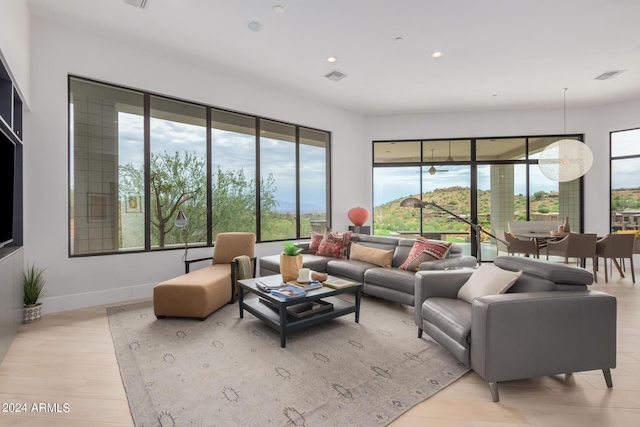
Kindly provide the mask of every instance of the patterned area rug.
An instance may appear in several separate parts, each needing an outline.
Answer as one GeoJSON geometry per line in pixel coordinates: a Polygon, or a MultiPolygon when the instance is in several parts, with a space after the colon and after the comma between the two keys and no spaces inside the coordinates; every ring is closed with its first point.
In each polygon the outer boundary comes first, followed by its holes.
{"type": "Polygon", "coordinates": [[[281,348],[278,333],[246,311],[244,319],[240,319],[237,304],[225,306],[204,321],[170,318],[156,321],[151,301],[107,309],[118,362],[136,427],[209,426],[383,426],[461,377],[468,369],[435,342],[417,338],[417,329],[413,319],[413,308],[363,296],[359,325],[351,315],[288,334],[286,348],[281,348]]]}

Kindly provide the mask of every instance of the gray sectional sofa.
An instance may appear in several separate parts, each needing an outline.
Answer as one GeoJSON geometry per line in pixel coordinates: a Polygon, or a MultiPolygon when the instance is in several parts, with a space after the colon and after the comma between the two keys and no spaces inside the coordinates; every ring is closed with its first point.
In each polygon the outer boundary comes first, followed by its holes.
{"type": "MultiPolygon", "coordinates": [[[[408,305],[414,307],[415,273],[398,268],[408,257],[415,240],[380,236],[353,234],[351,238],[351,242],[374,248],[394,251],[391,268],[384,268],[364,261],[348,259],[339,259],[330,257],[306,254],[303,255],[303,267],[320,272],[325,272],[330,275],[349,279],[363,283],[363,292],[369,295],[408,305]]],[[[462,254],[462,246],[453,243],[445,259],[425,262],[419,265],[419,270],[442,270],[452,267],[476,267],[477,261],[475,257],[462,254]]],[[[279,274],[279,255],[260,257],[259,262],[260,275],[265,276],[279,274]]],[[[309,244],[300,244],[303,248],[307,248],[309,244]]]]}
{"type": "Polygon", "coordinates": [[[616,298],[608,294],[587,289],[593,282],[593,274],[582,268],[522,257],[502,256],[495,259],[494,265],[507,271],[522,271],[521,275],[505,294],[475,297],[472,303],[458,299],[458,291],[467,282],[473,271],[425,271],[416,273],[415,316],[419,337],[425,332],[488,382],[494,402],[499,400],[497,385],[499,381],[513,380],[602,369],[608,388],[612,387],[610,369],[616,367],[616,298]]]}

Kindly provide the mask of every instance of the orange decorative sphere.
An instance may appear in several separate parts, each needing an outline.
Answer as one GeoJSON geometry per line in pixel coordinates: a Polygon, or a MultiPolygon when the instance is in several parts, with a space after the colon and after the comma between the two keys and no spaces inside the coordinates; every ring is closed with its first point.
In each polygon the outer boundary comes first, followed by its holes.
{"type": "Polygon", "coordinates": [[[368,220],[370,216],[370,212],[366,208],[360,207],[356,207],[348,210],[348,217],[351,222],[356,226],[362,226],[368,220]]]}

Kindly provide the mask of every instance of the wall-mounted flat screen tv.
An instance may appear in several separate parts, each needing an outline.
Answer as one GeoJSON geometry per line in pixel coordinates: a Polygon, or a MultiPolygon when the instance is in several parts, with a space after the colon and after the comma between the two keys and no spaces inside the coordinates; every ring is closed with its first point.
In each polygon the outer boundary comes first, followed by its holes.
{"type": "Polygon", "coordinates": [[[14,176],[16,149],[15,145],[8,136],[4,134],[3,130],[0,127],[0,223],[0,247],[7,245],[13,241],[14,203],[14,176]]]}

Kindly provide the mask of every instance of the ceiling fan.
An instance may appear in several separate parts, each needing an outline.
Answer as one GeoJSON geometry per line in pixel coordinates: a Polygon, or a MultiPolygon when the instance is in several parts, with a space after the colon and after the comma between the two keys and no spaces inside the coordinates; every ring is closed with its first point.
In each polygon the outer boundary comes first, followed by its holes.
{"type": "MultiPolygon", "coordinates": [[[[437,171],[438,172],[448,172],[448,170],[444,169],[436,169],[436,168],[433,164],[428,170],[429,174],[431,175],[435,175],[437,171]]],[[[434,155],[434,149],[431,149],[432,153],[431,160],[433,163],[434,155]]]]}

